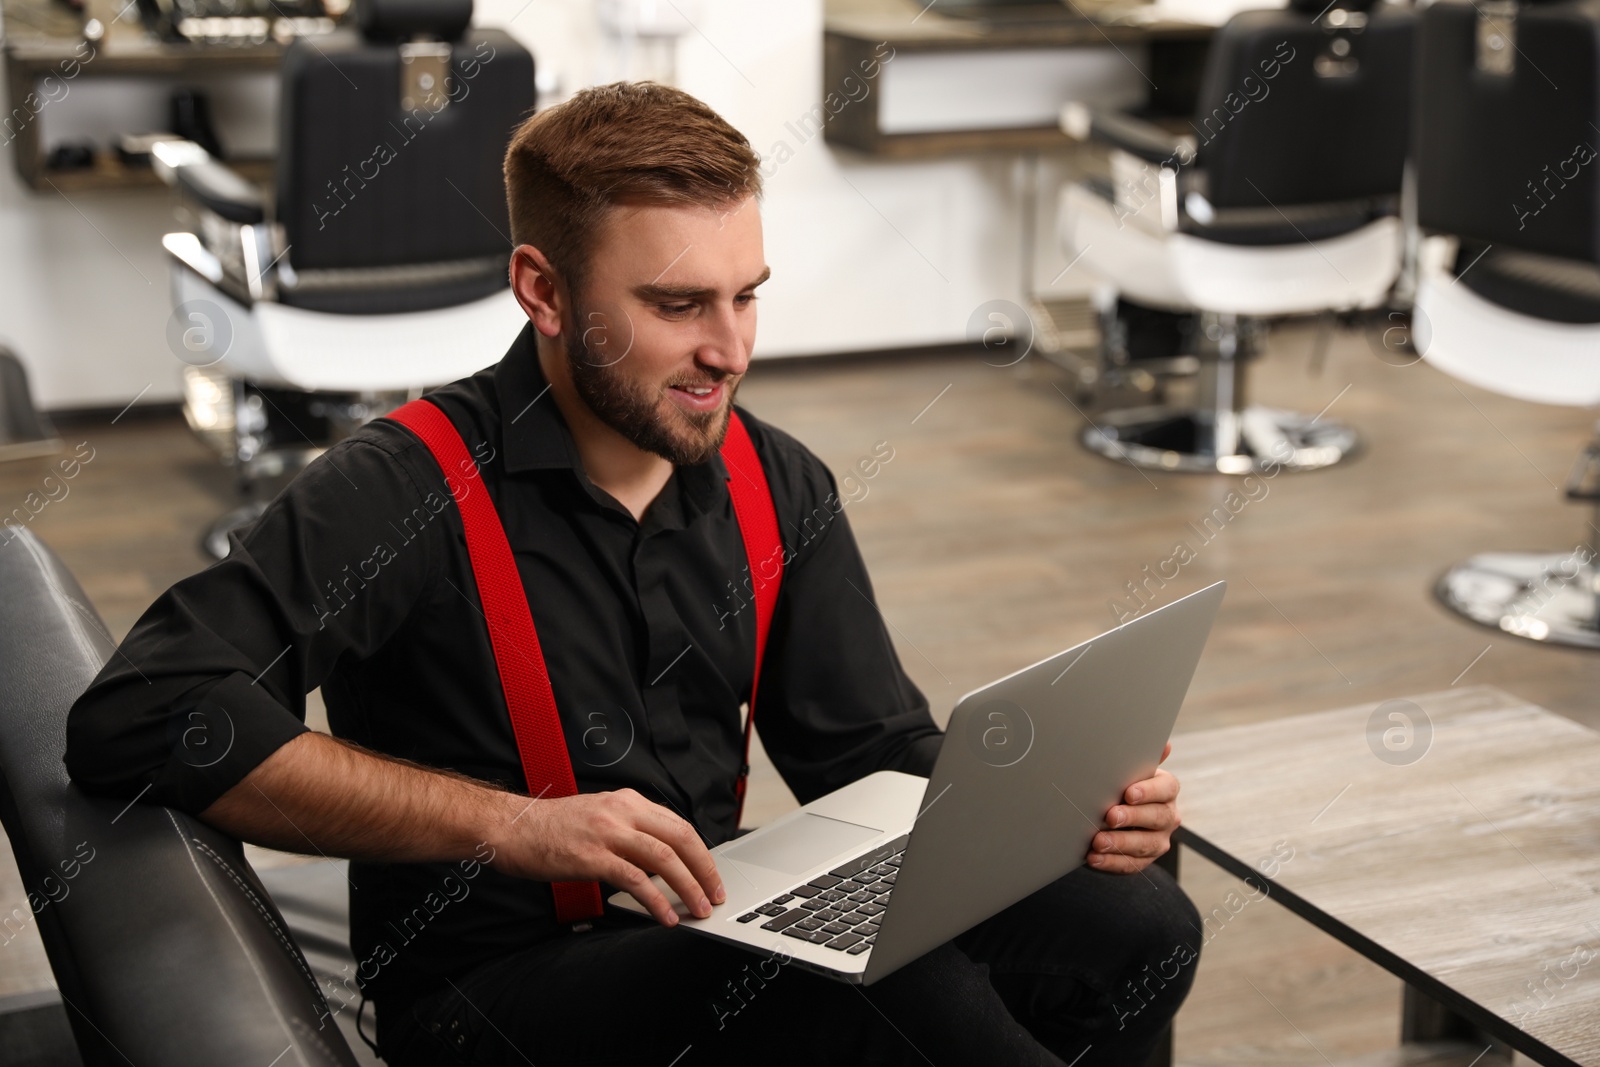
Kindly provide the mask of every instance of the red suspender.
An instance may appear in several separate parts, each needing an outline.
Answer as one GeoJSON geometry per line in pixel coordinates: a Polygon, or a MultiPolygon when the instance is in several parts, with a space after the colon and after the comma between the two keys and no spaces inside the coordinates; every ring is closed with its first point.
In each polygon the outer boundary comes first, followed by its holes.
{"type": "MultiPolygon", "coordinates": [[[[471,563],[510,716],[529,796],[560,798],[578,793],[544,659],[520,578],[498,514],[481,482],[469,486],[462,479],[476,467],[458,431],[438,407],[424,400],[412,401],[386,416],[411,429],[430,450],[444,474],[461,515],[471,563]]],[[[558,918],[564,923],[601,915],[602,905],[598,882],[552,882],[558,918]]]]}
{"type": "Polygon", "coordinates": [[[729,490],[746,552],[756,613],[756,637],[755,666],[744,732],[742,761],[736,784],[736,828],[742,815],[748,775],[750,739],[765,645],[782,579],[784,557],[777,518],[766,476],[747,431],[736,412],[730,412],[730,419],[721,454],[728,471],[729,490]]]}
{"type": "MultiPolygon", "coordinates": [[[[475,466],[459,433],[437,405],[416,399],[386,416],[409,428],[428,448],[443,472],[461,515],[472,565],[530,797],[562,797],[576,795],[577,789],[549,677],[523,586],[501,523],[487,491],[475,492],[460,480],[475,466]]],[[[781,579],[783,549],[766,477],[746,431],[736,413],[732,413],[722,455],[729,472],[729,486],[751,570],[757,629],[756,663],[744,740],[744,756],[736,786],[738,810],[742,815],[755,691],[767,632],[781,579]]],[[[598,882],[552,882],[558,920],[565,923],[596,917],[603,911],[598,882]]]]}

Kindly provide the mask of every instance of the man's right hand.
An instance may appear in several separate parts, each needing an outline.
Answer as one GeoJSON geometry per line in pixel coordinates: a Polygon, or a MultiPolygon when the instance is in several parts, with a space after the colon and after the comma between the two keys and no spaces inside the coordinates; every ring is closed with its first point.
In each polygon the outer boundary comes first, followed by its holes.
{"type": "Polygon", "coordinates": [[[628,788],[615,791],[539,800],[505,793],[505,822],[488,840],[495,850],[493,867],[506,874],[541,881],[604,881],[629,893],[663,925],[674,926],[680,919],[670,902],[651,880],[651,874],[660,875],[696,917],[708,917],[713,903],[721,904],[727,897],[714,861],[693,826],[677,814],[628,788]]]}
{"type": "Polygon", "coordinates": [[[310,730],[284,744],[200,814],[208,822],[241,839],[273,848],[383,862],[451,862],[481,857],[484,842],[494,848],[493,867],[507,874],[544,881],[605,881],[630,893],[663,925],[676,925],[679,915],[649,877],[658,874],[699,918],[725,900],[724,888],[712,857],[691,825],[669,809],[649,801],[632,789],[543,800],[511,793],[461,775],[378,754],[310,730]]]}

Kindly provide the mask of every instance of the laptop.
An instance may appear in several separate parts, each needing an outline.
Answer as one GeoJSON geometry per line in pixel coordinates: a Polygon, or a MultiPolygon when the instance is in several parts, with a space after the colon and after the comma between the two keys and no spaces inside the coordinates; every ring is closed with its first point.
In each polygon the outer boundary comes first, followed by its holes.
{"type": "MultiPolygon", "coordinates": [[[[727,896],[706,918],[695,918],[660,877],[652,879],[681,916],[679,928],[727,941],[847,983],[869,985],[1083,864],[1105,813],[1132,783],[1155,773],[1226,588],[1221,581],[969,693],[954,707],[930,778],[884,770],[867,776],[712,850],[727,896]]],[[[631,895],[619,891],[609,901],[623,909],[648,914],[631,895]]]]}

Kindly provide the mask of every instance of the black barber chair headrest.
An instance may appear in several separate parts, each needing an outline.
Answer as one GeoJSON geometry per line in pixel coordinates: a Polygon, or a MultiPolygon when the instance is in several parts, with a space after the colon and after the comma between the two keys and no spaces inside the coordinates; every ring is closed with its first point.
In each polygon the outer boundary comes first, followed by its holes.
{"type": "Polygon", "coordinates": [[[356,0],[359,29],[366,39],[380,41],[400,40],[425,35],[448,41],[458,40],[470,23],[473,9],[472,0],[356,0]]]}

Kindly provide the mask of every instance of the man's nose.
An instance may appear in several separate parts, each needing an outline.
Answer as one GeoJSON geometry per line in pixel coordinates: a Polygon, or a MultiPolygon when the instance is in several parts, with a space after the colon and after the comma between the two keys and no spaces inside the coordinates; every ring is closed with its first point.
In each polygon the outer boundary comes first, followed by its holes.
{"type": "Polygon", "coordinates": [[[729,306],[718,308],[706,321],[706,330],[696,353],[696,360],[703,366],[717,370],[728,376],[742,375],[749,365],[750,353],[735,309],[729,306]]]}

